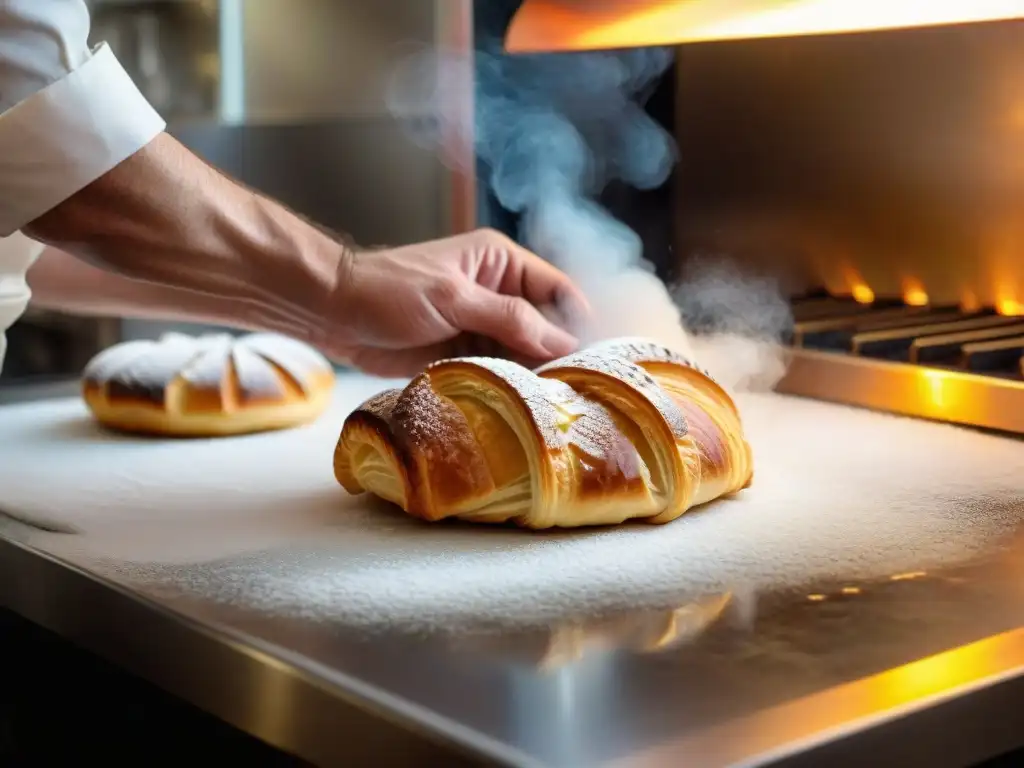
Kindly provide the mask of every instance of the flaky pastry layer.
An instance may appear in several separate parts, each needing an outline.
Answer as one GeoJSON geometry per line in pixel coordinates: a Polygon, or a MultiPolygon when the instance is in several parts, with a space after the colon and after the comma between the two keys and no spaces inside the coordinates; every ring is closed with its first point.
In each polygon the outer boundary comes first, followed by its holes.
{"type": "Polygon", "coordinates": [[[352,494],[368,492],[392,502],[411,515],[430,521],[454,518],[487,523],[512,523],[535,529],[615,524],[634,518],[660,524],[676,519],[689,509],[745,488],[752,480],[752,457],[734,401],[704,372],[673,351],[640,339],[606,342],[532,371],[507,361],[484,358],[453,359],[433,364],[403,389],[388,390],[363,403],[346,419],[334,455],[335,478],[352,494]]]}

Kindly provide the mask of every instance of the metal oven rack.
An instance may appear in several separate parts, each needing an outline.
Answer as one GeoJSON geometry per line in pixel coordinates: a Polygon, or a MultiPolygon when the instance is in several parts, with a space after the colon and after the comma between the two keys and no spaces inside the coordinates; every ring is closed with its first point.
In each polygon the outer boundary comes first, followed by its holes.
{"type": "Polygon", "coordinates": [[[1024,317],[1006,316],[991,310],[965,311],[955,307],[921,307],[902,304],[860,304],[855,301],[826,297],[794,301],[794,324],[788,339],[789,370],[777,387],[778,392],[809,397],[888,412],[1024,435],[1024,317]]]}

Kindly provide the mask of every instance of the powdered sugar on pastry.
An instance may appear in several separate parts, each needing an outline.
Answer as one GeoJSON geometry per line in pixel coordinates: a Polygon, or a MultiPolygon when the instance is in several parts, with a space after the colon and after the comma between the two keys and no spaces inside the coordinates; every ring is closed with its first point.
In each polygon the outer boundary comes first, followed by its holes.
{"type": "Polygon", "coordinates": [[[259,355],[266,360],[284,370],[307,394],[315,379],[331,371],[330,363],[312,348],[288,337],[267,333],[258,333],[247,336],[242,342],[245,348],[259,355]]]}
{"type": "Polygon", "coordinates": [[[285,390],[281,379],[275,369],[263,358],[243,345],[236,345],[232,350],[232,363],[237,377],[241,400],[259,400],[269,398],[280,398],[284,396],[285,390]]]}
{"type": "Polygon", "coordinates": [[[319,415],[326,406],[335,376],[329,363],[314,350],[291,339],[265,334],[236,338],[226,334],[192,337],[181,334],[167,334],[158,340],[120,344],[98,355],[87,367],[83,377],[83,396],[98,420],[111,427],[142,434],[161,434],[197,437],[262,431],[303,424],[319,415]]]}
{"type": "Polygon", "coordinates": [[[181,378],[198,388],[207,389],[216,389],[222,387],[228,367],[233,345],[233,339],[228,336],[218,336],[196,339],[192,342],[198,351],[195,357],[180,373],[181,378]]]}

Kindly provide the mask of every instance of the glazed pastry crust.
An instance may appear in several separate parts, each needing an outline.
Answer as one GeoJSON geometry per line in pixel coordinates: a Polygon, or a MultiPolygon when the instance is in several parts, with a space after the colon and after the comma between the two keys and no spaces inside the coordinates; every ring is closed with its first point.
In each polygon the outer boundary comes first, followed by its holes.
{"type": "Polygon", "coordinates": [[[660,524],[674,520],[691,508],[746,488],[752,480],[752,456],[732,397],[690,361],[672,351],[643,340],[621,340],[604,343],[531,371],[510,362],[486,358],[466,358],[436,362],[402,390],[389,390],[365,402],[347,418],[334,453],[336,480],[352,494],[370,492],[399,506],[409,514],[431,522],[452,517],[478,522],[515,524],[534,529],[615,524],[634,518],[660,524]]]}
{"type": "Polygon", "coordinates": [[[296,427],[316,420],[330,404],[336,377],[329,362],[311,348],[293,340],[269,334],[254,334],[236,339],[228,336],[192,337],[170,333],[158,341],[126,342],[99,353],[86,368],[82,378],[82,395],[86,405],[98,422],[114,430],[145,435],[198,438],[237,435],[296,427]]]}

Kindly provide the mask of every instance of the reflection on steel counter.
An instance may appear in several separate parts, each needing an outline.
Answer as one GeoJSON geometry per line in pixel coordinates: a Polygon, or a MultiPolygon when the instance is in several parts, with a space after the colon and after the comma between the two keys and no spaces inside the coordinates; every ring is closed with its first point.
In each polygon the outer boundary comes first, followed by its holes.
{"type": "Polygon", "coordinates": [[[519,659],[542,670],[552,671],[579,661],[589,654],[629,650],[641,653],[657,653],[676,649],[699,636],[723,616],[735,599],[731,592],[687,603],[675,609],[624,614],[612,617],[583,619],[524,634],[465,635],[454,641],[457,648],[471,652],[499,655],[504,659],[519,659]]]}
{"type": "MultiPolygon", "coordinates": [[[[896,572],[876,580],[817,582],[799,590],[759,594],[756,613],[741,610],[738,622],[715,618],[715,599],[709,603],[711,621],[696,620],[680,645],[649,653],[673,611],[609,619],[581,615],[576,626],[616,628],[602,635],[613,646],[551,671],[538,668],[560,626],[511,627],[499,634],[448,626],[442,636],[394,627],[369,631],[323,617],[283,615],[240,601],[216,603],[177,589],[157,588],[134,593],[98,585],[86,588],[79,571],[21,555],[1,541],[0,570],[29,574],[23,579],[2,579],[4,598],[33,619],[47,623],[254,734],[304,756],[361,754],[378,742],[368,726],[408,723],[409,704],[430,713],[433,738],[473,735],[529,756],[509,765],[680,764],[663,758],[680,749],[714,749],[740,759],[775,761],[839,732],[849,736],[839,762],[789,762],[785,765],[858,765],[866,753],[886,765],[902,754],[934,759],[937,751],[954,745],[969,762],[1021,744],[1006,742],[1006,728],[1024,729],[1019,713],[980,704],[995,676],[1018,674],[1024,657],[1024,640],[1012,630],[1024,624],[1021,582],[1023,539],[960,569],[896,572]],[[351,704],[369,691],[388,694],[353,731],[351,704]],[[954,701],[958,707],[928,739],[912,738],[922,722],[935,722],[931,712],[954,701]],[[968,723],[989,722],[996,713],[999,732],[974,733],[968,723]],[[113,625],[136,627],[132,632],[109,632],[113,625]],[[946,653],[987,637],[981,645],[946,653]]],[[[281,564],[270,553],[261,558],[263,570],[282,576],[281,564]]],[[[709,759],[699,764],[730,765],[728,760],[709,759]]],[[[682,615],[705,615],[684,607],[682,615]]],[[[424,733],[424,719],[411,730],[424,733]]]]}

